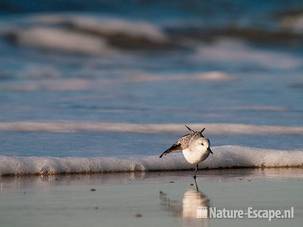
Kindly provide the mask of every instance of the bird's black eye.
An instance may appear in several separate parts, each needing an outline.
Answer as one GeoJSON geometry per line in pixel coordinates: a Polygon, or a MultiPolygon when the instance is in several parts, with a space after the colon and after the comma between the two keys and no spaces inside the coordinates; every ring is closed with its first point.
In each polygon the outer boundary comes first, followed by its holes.
{"type": "Polygon", "coordinates": [[[204,143],[201,143],[202,146],[204,146],[204,143]]]}

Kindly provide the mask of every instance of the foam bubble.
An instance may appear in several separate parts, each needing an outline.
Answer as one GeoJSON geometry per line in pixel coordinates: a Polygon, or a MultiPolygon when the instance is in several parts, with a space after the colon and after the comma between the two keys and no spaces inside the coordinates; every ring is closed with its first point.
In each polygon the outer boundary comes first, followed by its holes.
{"type": "MultiPolygon", "coordinates": [[[[68,157],[64,158],[46,157],[16,157],[0,156],[0,175],[43,175],[68,174],[72,174],[76,173],[83,174],[114,172],[156,171],[183,170],[194,168],[185,161],[181,154],[174,154],[161,159],[157,156],[145,156],[138,158],[132,158],[126,159],[99,157],[92,158],[68,157]]],[[[243,168],[296,167],[303,168],[303,151],[272,150],[237,146],[221,146],[219,147],[213,147],[214,155],[212,155],[204,162],[200,164],[200,168],[205,169],[232,168],[243,168]]]]}

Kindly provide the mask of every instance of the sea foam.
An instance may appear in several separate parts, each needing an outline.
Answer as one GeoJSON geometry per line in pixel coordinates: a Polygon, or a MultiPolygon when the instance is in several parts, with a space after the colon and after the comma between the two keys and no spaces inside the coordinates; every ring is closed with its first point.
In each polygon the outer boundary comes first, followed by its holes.
{"type": "MultiPolygon", "coordinates": [[[[90,158],[82,157],[65,157],[61,158],[55,157],[20,157],[0,156],[0,175],[44,175],[67,174],[88,174],[95,173],[118,172],[153,171],[188,170],[194,168],[186,162],[181,154],[172,154],[161,159],[157,156],[142,156],[125,159],[114,157],[94,157],[90,158]]],[[[200,164],[201,169],[236,168],[267,168],[292,167],[303,168],[303,151],[294,150],[294,151],[264,149],[229,145],[230,146],[223,146],[213,147],[214,154],[209,157],[206,161],[200,164]]]]}

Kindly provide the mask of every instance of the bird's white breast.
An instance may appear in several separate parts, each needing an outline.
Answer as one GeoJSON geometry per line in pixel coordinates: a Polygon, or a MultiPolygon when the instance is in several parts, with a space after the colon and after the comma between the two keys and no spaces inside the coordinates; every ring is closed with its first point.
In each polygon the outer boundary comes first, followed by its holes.
{"type": "Polygon", "coordinates": [[[187,162],[189,162],[191,164],[197,164],[202,161],[206,159],[208,157],[209,153],[208,151],[203,151],[196,149],[192,150],[188,149],[186,149],[182,151],[182,152],[187,162]]]}

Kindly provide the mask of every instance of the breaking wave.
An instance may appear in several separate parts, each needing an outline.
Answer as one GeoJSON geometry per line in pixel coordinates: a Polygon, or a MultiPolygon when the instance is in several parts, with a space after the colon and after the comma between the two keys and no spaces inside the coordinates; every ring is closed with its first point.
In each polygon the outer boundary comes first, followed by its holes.
{"type": "Polygon", "coordinates": [[[82,34],[58,28],[36,27],[32,28],[24,29],[19,30],[11,31],[8,36],[12,42],[16,43],[17,45],[35,48],[46,50],[53,50],[74,53],[99,55],[100,54],[107,54],[115,51],[109,47],[104,39],[87,34],[82,34]]]}
{"type": "Polygon", "coordinates": [[[87,16],[42,14],[27,18],[27,27],[17,25],[3,33],[4,37],[10,42],[17,45],[47,50],[63,51],[67,53],[80,53],[90,55],[97,55],[106,54],[117,51],[117,49],[144,49],[165,48],[171,46],[169,39],[160,27],[148,22],[142,21],[134,21],[112,17],[97,17],[87,16]]]}
{"type": "MultiPolygon", "coordinates": [[[[0,156],[0,176],[9,175],[44,175],[67,174],[89,174],[96,173],[119,172],[150,171],[161,171],[184,170],[188,170],[193,167],[187,164],[181,154],[174,154],[161,159],[157,156],[144,156],[126,159],[103,157],[88,158],[80,157],[67,157],[63,158],[49,157],[18,157],[0,156]]],[[[274,150],[235,146],[228,146],[213,147],[214,155],[209,157],[206,161],[199,165],[201,169],[236,168],[268,168],[291,167],[303,168],[303,151],[296,151],[274,150]]]]}
{"type": "Polygon", "coordinates": [[[258,50],[250,47],[238,42],[240,40],[256,43],[287,43],[291,44],[296,43],[301,44],[303,39],[302,32],[302,19],[294,18],[286,18],[282,20],[277,31],[271,31],[254,27],[237,27],[216,28],[206,27],[202,25],[190,24],[185,26],[177,23],[172,25],[158,24],[142,20],[136,20],[127,18],[110,16],[92,16],[68,13],[64,14],[60,13],[54,14],[42,13],[40,14],[30,14],[22,18],[21,23],[19,20],[1,27],[0,36],[3,36],[9,42],[16,45],[52,51],[61,51],[67,53],[78,53],[88,55],[102,55],[111,53],[115,53],[119,50],[194,50],[198,49],[197,53],[198,57],[213,60],[239,61],[244,63],[251,62],[265,67],[292,68],[299,66],[302,62],[291,56],[282,53],[258,50]],[[219,41],[223,39],[236,39],[233,43],[224,41],[219,41]],[[199,48],[200,44],[204,44],[203,48],[199,48]]]}
{"type": "Polygon", "coordinates": [[[143,21],[134,21],[112,17],[99,17],[87,16],[73,15],[44,14],[40,15],[31,17],[32,22],[41,23],[48,25],[52,24],[59,25],[63,25],[72,29],[100,35],[101,36],[109,36],[118,34],[133,37],[143,37],[157,42],[166,41],[167,39],[166,35],[163,33],[159,27],[153,24],[143,21]]]}

